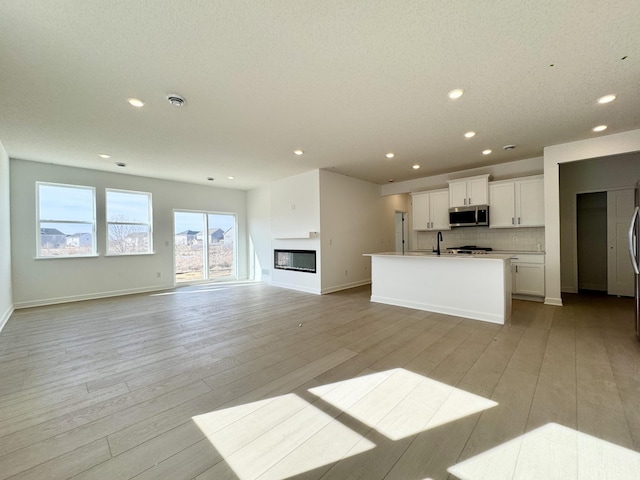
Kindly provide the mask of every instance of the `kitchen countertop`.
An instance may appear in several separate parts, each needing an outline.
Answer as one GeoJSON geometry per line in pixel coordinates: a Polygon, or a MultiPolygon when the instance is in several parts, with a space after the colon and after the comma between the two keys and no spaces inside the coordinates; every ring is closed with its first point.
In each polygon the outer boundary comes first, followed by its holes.
{"type": "Polygon", "coordinates": [[[367,254],[363,254],[363,256],[407,257],[420,258],[432,258],[439,259],[437,258],[448,259],[500,259],[504,260],[513,258],[514,254],[499,252],[501,253],[473,254],[455,254],[443,252],[439,257],[436,252],[426,251],[412,251],[403,253],[401,252],[380,252],[367,254]]]}
{"type": "MultiPolygon", "coordinates": [[[[528,251],[506,250],[492,250],[490,254],[507,254],[516,255],[520,254],[525,255],[545,255],[546,251],[528,251]]],[[[405,253],[432,253],[431,249],[426,249],[422,250],[418,249],[419,250],[411,250],[405,253]]]]}

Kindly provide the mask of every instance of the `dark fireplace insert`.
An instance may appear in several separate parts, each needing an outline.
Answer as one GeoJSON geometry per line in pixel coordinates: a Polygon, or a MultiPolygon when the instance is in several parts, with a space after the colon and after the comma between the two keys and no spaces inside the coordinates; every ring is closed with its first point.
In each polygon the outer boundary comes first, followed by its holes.
{"type": "Polygon", "coordinates": [[[276,269],[289,270],[312,273],[316,273],[316,250],[280,250],[276,249],[274,252],[274,268],[276,269]]]}

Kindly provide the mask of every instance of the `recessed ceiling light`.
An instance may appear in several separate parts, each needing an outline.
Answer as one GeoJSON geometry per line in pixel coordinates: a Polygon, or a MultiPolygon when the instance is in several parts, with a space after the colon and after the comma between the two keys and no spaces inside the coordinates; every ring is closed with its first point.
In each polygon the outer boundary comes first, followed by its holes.
{"type": "Polygon", "coordinates": [[[483,156],[484,155],[488,155],[492,153],[492,150],[490,149],[486,149],[482,151],[483,156]]]}
{"type": "Polygon", "coordinates": [[[100,154],[99,155],[100,158],[107,159],[111,157],[109,154],[102,154],[104,153],[100,154]]]}
{"type": "Polygon", "coordinates": [[[415,164],[411,167],[415,170],[419,169],[421,166],[419,164],[415,164]]]}
{"type": "Polygon", "coordinates": [[[233,176],[228,176],[227,178],[230,180],[234,180],[235,177],[233,176]]]}
{"type": "Polygon", "coordinates": [[[600,104],[604,104],[609,103],[616,99],[616,95],[614,94],[609,94],[599,98],[597,101],[600,104]]]}
{"type": "Polygon", "coordinates": [[[298,150],[294,150],[294,154],[299,156],[302,155],[303,155],[304,151],[303,151],[299,149],[298,150]]]}
{"type": "Polygon", "coordinates": [[[136,98],[128,98],[127,100],[129,104],[135,107],[139,108],[144,106],[144,102],[136,98]]]}
{"type": "Polygon", "coordinates": [[[467,132],[463,135],[467,138],[471,138],[475,136],[476,134],[476,132],[472,131],[468,131],[470,132],[467,132]]]}
{"type": "Polygon", "coordinates": [[[460,98],[463,94],[464,93],[463,89],[454,89],[448,93],[448,97],[451,99],[456,99],[460,98]]]}
{"type": "Polygon", "coordinates": [[[592,130],[595,132],[601,132],[607,129],[607,125],[601,125],[594,127],[592,130]]]}
{"type": "Polygon", "coordinates": [[[516,148],[516,145],[512,144],[510,144],[503,146],[503,149],[506,150],[512,150],[516,148]]]}
{"type": "Polygon", "coordinates": [[[389,183],[393,183],[394,181],[394,179],[389,179],[388,181],[389,183]]]}
{"type": "Polygon", "coordinates": [[[207,180],[210,181],[214,181],[214,177],[207,177],[207,180]]]}
{"type": "Polygon", "coordinates": [[[121,162],[118,162],[114,164],[117,165],[119,167],[126,167],[126,164],[121,162]]]}
{"type": "Polygon", "coordinates": [[[392,159],[390,158],[394,158],[395,155],[393,154],[395,153],[390,152],[385,155],[386,157],[386,158],[392,159]]]}

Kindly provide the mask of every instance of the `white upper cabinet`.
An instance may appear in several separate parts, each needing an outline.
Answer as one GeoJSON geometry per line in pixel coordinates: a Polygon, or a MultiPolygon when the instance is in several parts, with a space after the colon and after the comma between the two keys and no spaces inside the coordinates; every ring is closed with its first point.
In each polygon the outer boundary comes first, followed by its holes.
{"type": "Polygon", "coordinates": [[[489,202],[490,208],[490,228],[497,228],[535,227],[544,226],[544,182],[542,174],[535,176],[505,181],[491,182],[489,186],[490,196],[489,202]]]}
{"type": "Polygon", "coordinates": [[[449,181],[449,203],[450,207],[458,207],[474,205],[484,205],[488,204],[488,185],[489,175],[484,175],[449,181]]]}
{"type": "Polygon", "coordinates": [[[447,189],[429,192],[412,193],[412,228],[415,230],[446,230],[450,229],[448,212],[449,208],[449,195],[447,189]]]}

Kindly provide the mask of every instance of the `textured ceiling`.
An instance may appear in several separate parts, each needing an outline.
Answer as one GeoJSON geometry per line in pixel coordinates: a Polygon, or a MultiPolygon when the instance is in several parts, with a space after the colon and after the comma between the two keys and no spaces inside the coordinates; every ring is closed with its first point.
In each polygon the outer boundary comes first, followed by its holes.
{"type": "Polygon", "coordinates": [[[325,168],[380,184],[542,155],[545,146],[640,128],[640,4],[639,0],[575,1],[456,1],[256,0],[192,1],[2,0],[0,4],[0,140],[13,158],[201,183],[214,176],[214,185],[244,189],[316,168],[325,168]],[[164,96],[178,92],[188,100],[184,108],[171,107],[164,96]],[[595,99],[612,92],[619,97],[608,105],[598,105],[595,99]],[[466,93],[455,102],[447,98],[447,91],[462,87],[466,93]],[[147,103],[142,109],[132,108],[125,99],[136,96],[147,103]],[[591,128],[602,123],[610,127],[603,133],[592,133],[591,128]],[[470,129],[479,132],[472,140],[462,137],[470,129]],[[516,150],[503,151],[506,144],[517,144],[516,150]],[[292,153],[297,148],[306,151],[300,158],[292,153]],[[112,155],[107,161],[97,156],[104,152],[112,155]],[[489,148],[494,153],[484,157],[480,151],[489,148]],[[126,162],[124,170],[113,162],[126,162]]]}

